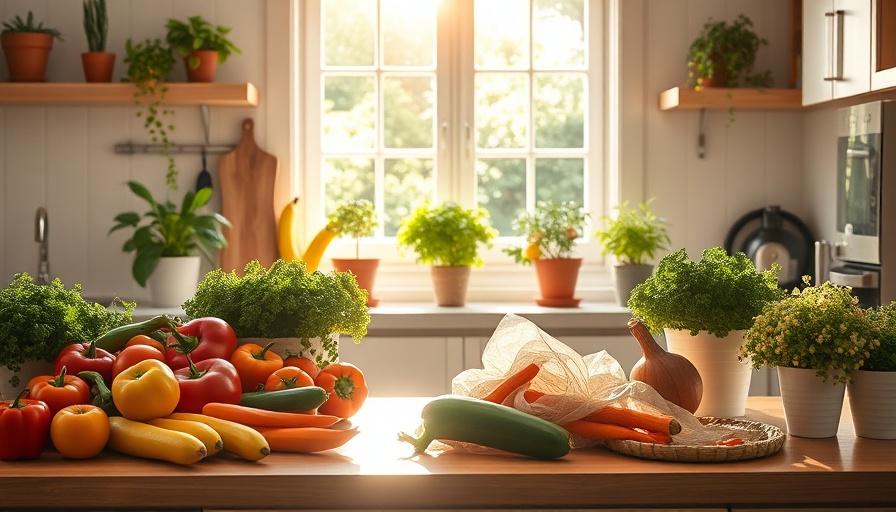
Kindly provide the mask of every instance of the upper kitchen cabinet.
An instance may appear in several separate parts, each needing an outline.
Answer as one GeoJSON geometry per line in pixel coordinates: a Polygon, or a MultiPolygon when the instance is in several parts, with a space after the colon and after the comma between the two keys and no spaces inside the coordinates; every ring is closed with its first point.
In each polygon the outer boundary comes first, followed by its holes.
{"type": "Polygon", "coordinates": [[[803,0],[802,87],[802,105],[811,105],[865,93],[871,91],[871,41],[872,5],[871,0],[803,0]]]}
{"type": "Polygon", "coordinates": [[[872,11],[871,52],[871,89],[876,91],[889,88],[896,87],[896,0],[876,0],[872,11]]]}

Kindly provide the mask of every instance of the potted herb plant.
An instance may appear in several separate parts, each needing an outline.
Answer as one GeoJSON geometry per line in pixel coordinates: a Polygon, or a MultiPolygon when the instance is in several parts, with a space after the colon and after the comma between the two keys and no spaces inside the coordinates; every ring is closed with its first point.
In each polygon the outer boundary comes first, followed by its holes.
{"type": "Polygon", "coordinates": [[[490,225],[488,212],[482,208],[466,209],[454,202],[445,202],[434,207],[427,202],[418,207],[407,217],[402,220],[396,236],[399,248],[408,248],[417,253],[416,262],[431,266],[431,272],[437,304],[441,306],[464,306],[471,268],[484,264],[479,252],[480,247],[490,247],[498,232],[490,225]]]}
{"type": "Polygon", "coordinates": [[[183,58],[189,82],[213,82],[215,78],[218,64],[223,64],[232,53],[241,53],[240,49],[233,44],[226,36],[230,33],[230,28],[218,25],[214,26],[201,16],[192,16],[185,22],[174,19],[169,19],[166,26],[168,31],[166,38],[169,45],[183,58]]]}
{"type": "Polygon", "coordinates": [[[744,331],[753,326],[753,318],[760,313],[765,305],[781,298],[785,292],[778,287],[777,277],[781,267],[775,264],[768,270],[758,271],[752,261],[742,252],[729,255],[721,246],[704,250],[698,261],[690,260],[684,248],[662,257],[651,277],[634,288],[628,301],[633,317],[638,319],[653,333],[663,332],[669,352],[684,356],[694,364],[703,379],[703,397],[695,414],[706,416],[731,417],[744,415],[751,377],[750,367],[737,357],[744,340],[744,331]]]}
{"type": "Polygon", "coordinates": [[[866,310],[872,325],[874,338],[877,342],[877,346],[870,349],[870,354],[859,369],[850,372],[850,381],[847,385],[847,391],[854,428],[857,436],[878,439],[896,439],[896,422],[893,415],[896,410],[896,302],[866,310]]]}
{"type": "Polygon", "coordinates": [[[737,87],[742,83],[754,87],[770,87],[773,83],[770,71],[754,74],[753,69],[757,53],[760,47],[768,44],[767,40],[758,36],[753,29],[753,23],[747,16],[740,14],[730,23],[709,19],[705,24],[700,34],[690,45],[688,55],[689,83],[698,90],[707,87],[737,87]]]}
{"type": "MultiPolygon", "coordinates": [[[[763,366],[776,367],[778,375],[788,433],[795,436],[818,438],[835,436],[838,428],[845,390],[844,384],[848,382],[851,372],[861,367],[876,345],[871,317],[858,305],[858,299],[852,295],[851,288],[834,284],[828,281],[820,285],[794,289],[792,293],[765,305],[745,334],[745,342],[739,356],[756,368],[763,366]]],[[[807,275],[803,283],[810,284],[807,275]]]]}
{"type": "Polygon", "coordinates": [[[353,238],[355,242],[355,258],[332,258],[334,269],[341,272],[350,271],[355,275],[361,288],[367,290],[368,294],[367,305],[372,308],[379,303],[379,299],[372,297],[379,260],[378,258],[360,258],[360,238],[372,235],[378,224],[378,220],[373,203],[365,199],[343,201],[329,217],[329,225],[341,236],[348,236],[353,238]]]}
{"type": "Polygon", "coordinates": [[[212,192],[210,188],[203,188],[196,192],[188,191],[181,202],[180,209],[170,200],[157,201],[146,187],[136,181],[128,181],[130,191],[148,203],[150,208],[144,215],[134,212],[122,213],[115,217],[116,224],[110,229],[109,233],[126,228],[134,229],[133,235],[123,244],[122,251],[136,253],[132,268],[133,277],[141,287],[149,286],[154,306],[161,307],[179,306],[195,292],[199,278],[200,254],[214,265],[215,259],[211,251],[226,247],[226,241],[221,231],[222,226],[230,226],[229,221],[218,212],[204,213],[198,210],[208,203],[212,192]]]}
{"type": "Polygon", "coordinates": [[[514,257],[515,261],[524,265],[533,264],[535,268],[540,294],[535,300],[537,304],[550,307],[576,307],[581,300],[574,297],[575,290],[582,259],[573,257],[572,253],[577,239],[581,236],[586,222],[590,215],[574,202],[539,201],[533,212],[524,212],[513,221],[512,228],[516,234],[525,237],[526,246],[505,248],[504,252],[514,257]]]}
{"type": "Polygon", "coordinates": [[[54,39],[63,40],[60,32],[56,29],[43,26],[42,21],[35,25],[33,14],[30,10],[24,20],[18,14],[12,19],[3,22],[0,34],[0,42],[6,58],[10,82],[46,82],[46,72],[49,56],[53,46],[54,39]]]}
{"type": "Polygon", "coordinates": [[[83,0],[83,25],[88,45],[88,52],[81,53],[82,64],[87,82],[111,82],[116,57],[114,53],[106,51],[106,45],[108,34],[108,19],[105,0],[83,0]]]}
{"type": "Polygon", "coordinates": [[[297,260],[289,261],[278,259],[268,269],[255,260],[246,265],[242,275],[217,269],[207,273],[200,282],[194,295],[184,303],[184,310],[189,317],[218,317],[229,323],[242,343],[253,342],[263,346],[275,342],[273,349],[285,356],[288,351],[313,358],[320,368],[338,360],[338,334],[349,335],[356,344],[366,335],[370,317],[366,302],[366,295],[358,286],[354,276],[346,272],[307,272],[305,262],[297,260]],[[258,343],[259,338],[270,341],[258,343]]]}
{"type": "Polygon", "coordinates": [[[615,218],[607,215],[601,217],[605,227],[593,233],[601,245],[603,255],[613,254],[617,261],[613,268],[616,300],[619,305],[626,306],[632,290],[638,284],[646,280],[653,272],[653,265],[647,262],[659,251],[666,249],[670,242],[665,219],[659,218],[650,209],[651,199],[639,205],[637,210],[630,208],[627,201],[622,203],[615,208],[617,214],[615,218]]]}
{"type": "Polygon", "coordinates": [[[174,130],[174,126],[167,118],[173,114],[172,110],[162,107],[168,88],[166,83],[172,71],[175,61],[170,48],[157,38],[134,43],[129,38],[126,42],[126,56],[124,61],[128,66],[125,80],[135,85],[135,103],[144,109],[137,112],[137,116],[143,118],[144,126],[153,142],[162,144],[162,154],[168,162],[166,182],[170,190],[176,190],[178,171],[170,151],[171,142],[167,132],[174,130]]]}

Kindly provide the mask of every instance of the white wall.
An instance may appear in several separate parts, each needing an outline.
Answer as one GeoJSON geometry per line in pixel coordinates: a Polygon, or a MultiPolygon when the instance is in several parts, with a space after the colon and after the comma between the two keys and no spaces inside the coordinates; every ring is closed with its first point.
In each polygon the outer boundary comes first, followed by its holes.
{"type": "MultiPolygon", "coordinates": [[[[658,92],[686,81],[686,50],[708,17],[729,19],[745,12],[771,44],[760,52],[758,68],[772,69],[777,85],[786,87],[789,80],[788,20],[789,2],[772,0],[621,0],[624,44],[621,63],[624,79],[620,101],[622,172],[619,194],[626,199],[656,198],[655,211],[670,220],[673,248],[686,247],[693,257],[706,248],[721,245],[729,226],[745,212],[774,203],[800,216],[807,215],[807,189],[802,173],[805,120],[817,114],[738,112],[729,127],[727,112],[711,111],[707,119],[707,158],[696,158],[699,112],[660,112],[656,106],[658,92]]],[[[148,142],[133,107],[35,107],[1,106],[0,119],[0,281],[8,283],[16,272],[36,270],[37,248],[33,233],[35,209],[45,205],[49,210],[51,273],[68,285],[83,283],[85,295],[117,294],[139,300],[149,296],[130,277],[131,256],[119,250],[125,234],[106,235],[115,214],[142,206],[122,185],[128,179],[140,179],[158,193],[164,192],[165,161],[159,156],[124,156],[113,153],[113,144],[126,141],[148,142]]],[[[218,81],[251,82],[259,87],[261,100],[259,108],[211,108],[211,143],[236,144],[242,118],[254,117],[258,144],[281,159],[281,172],[289,172],[292,153],[287,112],[288,51],[272,47],[269,32],[276,34],[291,12],[286,0],[164,0],[160,1],[110,0],[110,49],[119,53],[115,81],[124,75],[123,49],[126,38],[164,37],[164,21],[200,13],[214,23],[233,27],[232,39],[244,51],[220,68],[218,81]]],[[[87,47],[81,27],[80,2],[51,0],[0,0],[0,19],[33,10],[38,19],[61,30],[65,38],[52,52],[49,75],[51,81],[83,81],[78,54],[87,47]]],[[[177,130],[171,135],[175,143],[200,143],[203,136],[198,106],[176,109],[177,130]]],[[[199,155],[177,156],[181,187],[191,187],[200,168],[199,155]]],[[[182,69],[172,79],[183,80],[182,69]]],[[[208,163],[215,169],[215,156],[208,163]]]]}

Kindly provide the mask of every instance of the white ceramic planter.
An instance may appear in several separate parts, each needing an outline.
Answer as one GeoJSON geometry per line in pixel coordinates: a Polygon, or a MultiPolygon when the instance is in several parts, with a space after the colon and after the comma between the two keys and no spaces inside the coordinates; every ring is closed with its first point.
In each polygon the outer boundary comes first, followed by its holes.
{"type": "MultiPolygon", "coordinates": [[[[275,343],[270,349],[285,358],[290,354],[298,355],[308,357],[317,363],[317,356],[323,349],[320,338],[313,338],[309,340],[311,347],[304,347],[299,338],[237,338],[238,345],[243,345],[249,343],[253,343],[263,347],[270,343],[275,343]]],[[[339,333],[335,333],[330,336],[338,349],[335,354],[331,351],[327,353],[330,359],[335,362],[339,361],[338,347],[339,333]]]]}
{"type": "Polygon", "coordinates": [[[846,386],[840,383],[834,384],[834,379],[829,377],[824,383],[814,369],[777,367],[786,425],[789,435],[810,438],[829,438],[837,435],[843,404],[846,386]]]}
{"type": "Polygon", "coordinates": [[[196,291],[198,285],[201,261],[199,256],[187,256],[183,257],[163,257],[147,282],[151,295],[153,307],[180,307],[186,300],[191,298],[196,291]]]}
{"type": "Polygon", "coordinates": [[[725,418],[744,416],[747,398],[753,371],[748,363],[738,361],[738,351],[744,342],[743,331],[733,331],[722,339],[702,331],[693,337],[688,331],[664,329],[668,352],[683,356],[693,364],[700,374],[703,384],[703,396],[695,415],[725,418]]]}
{"type": "Polygon", "coordinates": [[[847,392],[855,433],[861,437],[880,439],[896,439],[896,372],[884,372],[859,370],[850,373],[852,381],[847,385],[847,392]]]}
{"type": "Polygon", "coordinates": [[[30,380],[39,375],[54,375],[54,366],[53,362],[38,361],[26,361],[20,365],[20,371],[13,373],[4,366],[0,367],[0,400],[13,400],[27,385],[30,380]],[[20,381],[18,387],[13,387],[8,380],[14,375],[18,375],[20,381]]]}

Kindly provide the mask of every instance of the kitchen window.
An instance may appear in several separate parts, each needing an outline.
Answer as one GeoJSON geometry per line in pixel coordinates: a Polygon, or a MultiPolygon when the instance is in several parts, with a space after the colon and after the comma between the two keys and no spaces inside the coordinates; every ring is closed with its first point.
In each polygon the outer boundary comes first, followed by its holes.
{"type": "MultiPolygon", "coordinates": [[[[423,199],[436,203],[451,200],[468,207],[485,207],[501,236],[485,257],[488,267],[514,264],[500,249],[521,242],[512,231],[511,220],[541,200],[573,200],[597,217],[602,209],[603,182],[602,3],[596,0],[307,0],[302,13],[301,150],[303,164],[298,172],[305,203],[307,235],[313,235],[326,221],[326,215],[343,200],[365,198],[376,204],[380,224],[374,237],[362,242],[364,256],[382,258],[384,263],[413,262],[413,255],[399,255],[394,237],[402,219],[423,199]]],[[[577,244],[591,256],[599,253],[587,237],[577,244]]],[[[328,256],[339,252],[338,240],[328,256]]]]}

